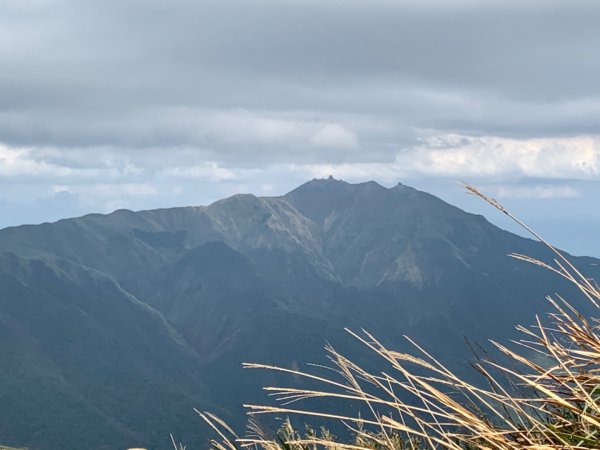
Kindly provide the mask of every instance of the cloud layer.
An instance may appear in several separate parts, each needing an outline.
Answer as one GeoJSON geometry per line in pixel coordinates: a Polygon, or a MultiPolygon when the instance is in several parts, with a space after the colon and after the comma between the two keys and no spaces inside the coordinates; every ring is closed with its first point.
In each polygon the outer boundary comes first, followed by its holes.
{"type": "Polygon", "coordinates": [[[70,147],[109,146],[128,148],[195,146],[221,154],[238,151],[244,143],[255,152],[271,157],[285,153],[302,153],[302,148],[280,145],[284,140],[306,145],[300,138],[310,129],[336,123],[377,154],[416,139],[416,128],[467,134],[499,135],[516,137],[597,133],[600,107],[600,60],[593,57],[600,46],[600,34],[595,19],[600,12],[600,3],[559,1],[449,2],[338,1],[274,0],[173,1],[145,0],[123,1],[59,0],[51,2],[37,0],[1,1],[0,138],[8,144],[70,147]]]}

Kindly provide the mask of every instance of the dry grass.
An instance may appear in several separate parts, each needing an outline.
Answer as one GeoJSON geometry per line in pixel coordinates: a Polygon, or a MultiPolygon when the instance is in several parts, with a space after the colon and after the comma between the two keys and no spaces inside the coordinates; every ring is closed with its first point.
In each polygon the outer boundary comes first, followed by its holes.
{"type": "MultiPolygon", "coordinates": [[[[340,442],[327,432],[299,434],[286,422],[282,434],[271,437],[254,423],[246,437],[240,438],[219,419],[208,413],[199,413],[221,438],[212,445],[219,450],[233,450],[241,446],[255,446],[266,450],[328,448],[355,450],[446,449],[510,450],[525,449],[600,449],[600,339],[596,320],[585,318],[560,296],[546,298],[553,309],[548,326],[538,316],[532,328],[518,327],[524,336],[513,349],[497,343],[492,343],[512,361],[502,365],[492,361],[479,361],[475,368],[488,380],[488,388],[466,382],[407,337],[416,350],[414,354],[400,353],[386,348],[375,337],[364,330],[360,333],[348,332],[387,364],[388,371],[373,372],[359,366],[330,347],[326,349],[333,371],[330,376],[322,376],[318,370],[310,372],[256,364],[244,364],[246,368],[278,371],[309,379],[321,387],[313,390],[288,387],[270,387],[264,388],[278,400],[278,406],[245,405],[250,415],[269,414],[298,415],[342,421],[356,437],[349,442],[340,442]],[[368,415],[343,415],[336,411],[322,412],[294,407],[295,401],[313,398],[328,398],[356,404],[351,410],[368,412],[368,415]]],[[[556,249],[512,215],[494,199],[489,198],[472,186],[464,185],[469,192],[482,198],[522,225],[554,252],[555,260],[549,264],[516,253],[511,256],[546,268],[570,281],[595,308],[600,302],[600,289],[583,275],[556,249]]]]}

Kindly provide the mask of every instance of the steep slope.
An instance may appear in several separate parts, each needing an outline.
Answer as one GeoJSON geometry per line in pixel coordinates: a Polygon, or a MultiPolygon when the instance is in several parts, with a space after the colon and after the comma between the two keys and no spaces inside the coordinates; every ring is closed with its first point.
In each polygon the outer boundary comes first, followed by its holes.
{"type": "Polygon", "coordinates": [[[96,271],[81,268],[63,260],[24,259],[6,252],[0,258],[0,358],[2,365],[0,372],[0,397],[4,406],[0,423],[0,434],[4,442],[38,448],[120,448],[157,443],[168,444],[168,433],[187,430],[188,436],[198,439],[200,435],[190,414],[193,406],[208,405],[208,391],[198,377],[200,362],[196,354],[158,312],[126,293],[107,276],[96,271]]]}
{"type": "Polygon", "coordinates": [[[346,285],[367,286],[404,281],[419,287],[440,284],[447,270],[457,265],[464,271],[473,268],[481,273],[482,265],[492,257],[495,262],[500,259],[507,266],[505,255],[510,251],[528,250],[537,254],[545,249],[536,243],[502,231],[485,220],[482,216],[472,215],[452,206],[433,196],[402,185],[387,189],[373,182],[354,185],[331,179],[312,181],[291,192],[284,197],[298,210],[320,225],[323,237],[325,255],[332,263],[346,285]]]}
{"type": "MultiPolygon", "coordinates": [[[[433,196],[402,185],[387,189],[373,182],[354,185],[331,179],[314,180],[283,196],[289,203],[320,226],[324,244],[323,253],[331,262],[344,285],[367,291],[387,292],[401,299],[406,315],[401,325],[402,331],[418,337],[434,347],[457,340],[466,329],[472,338],[510,336],[515,322],[530,320],[534,313],[546,308],[544,297],[546,293],[558,290],[568,295],[574,293],[568,285],[547,272],[507,257],[511,251],[549,260],[553,256],[543,245],[501,230],[481,216],[469,214],[433,196]]],[[[385,310],[371,311],[365,306],[364,323],[378,330],[382,317],[389,317],[385,310]]],[[[590,276],[598,276],[598,268],[580,258],[579,263],[590,276]]]]}
{"type": "MultiPolygon", "coordinates": [[[[198,443],[199,428],[190,408],[218,402],[233,419],[242,402],[265,400],[258,387],[278,380],[275,374],[242,371],[240,363],[247,360],[288,365],[319,360],[320,348],[327,341],[360,357],[342,328],[367,328],[385,342],[400,348],[403,334],[411,335],[458,370],[465,367],[463,335],[479,341],[512,338],[515,323],[532,321],[533,314],[545,308],[544,297],[548,292],[575,293],[565,282],[538,268],[506,257],[512,251],[547,259],[549,254],[542,245],[498,229],[480,216],[469,214],[430,195],[399,184],[391,190],[374,183],[351,184],[331,179],[310,181],[282,197],[262,198],[239,194],[207,206],[135,212],[120,210],[108,215],[89,215],[56,223],[0,229],[0,334],[3,343],[0,400],[14,404],[15,414],[0,411],[0,441],[39,448],[108,448],[130,444],[156,446],[172,431],[198,443]]],[[[599,276],[598,260],[580,257],[575,261],[591,277],[599,276]]]]}

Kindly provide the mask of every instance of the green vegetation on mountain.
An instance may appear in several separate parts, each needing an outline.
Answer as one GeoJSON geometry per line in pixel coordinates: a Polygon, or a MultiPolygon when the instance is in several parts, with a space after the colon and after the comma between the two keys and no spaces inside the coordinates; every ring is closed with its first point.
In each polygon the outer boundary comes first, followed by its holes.
{"type": "Polygon", "coordinates": [[[278,400],[276,405],[245,405],[251,417],[245,436],[240,437],[224,422],[212,413],[197,411],[199,415],[216,433],[211,443],[214,450],[236,450],[249,447],[261,450],[432,450],[595,450],[600,448],[600,336],[598,332],[598,313],[600,309],[600,287],[585,275],[561,252],[516,218],[499,203],[471,186],[465,186],[470,192],[484,199],[527,229],[552,252],[554,258],[551,263],[514,253],[509,256],[543,268],[568,281],[577,289],[582,304],[593,313],[587,317],[559,294],[546,297],[552,310],[545,319],[537,316],[533,327],[518,327],[522,338],[507,345],[491,342],[505,359],[501,362],[489,355],[478,359],[472,366],[487,382],[474,384],[454,372],[419,344],[407,338],[414,348],[408,353],[392,350],[367,331],[349,333],[363,345],[363,350],[384,362],[385,369],[380,371],[356,363],[330,346],[326,347],[330,366],[316,366],[306,369],[280,367],[261,364],[244,364],[246,368],[274,371],[290,375],[295,379],[309,379],[314,384],[309,388],[286,385],[263,388],[278,400]],[[289,415],[322,421],[335,421],[351,434],[339,439],[325,427],[305,426],[305,432],[298,432],[292,425],[289,415]],[[288,416],[276,432],[270,432],[255,419],[264,414],[288,416]],[[315,408],[315,400],[335,399],[335,406],[327,408],[315,408]]]}
{"type": "MultiPolygon", "coordinates": [[[[432,196],[401,184],[389,190],[375,183],[351,184],[331,179],[314,180],[281,197],[263,198],[240,194],[207,206],[135,212],[120,210],[108,215],[93,215],[47,224],[0,229],[0,399],[11,408],[0,412],[0,439],[8,444],[39,449],[117,448],[138,446],[167,448],[171,432],[184,442],[203,442],[208,437],[191,408],[211,410],[241,426],[241,402],[263,402],[260,386],[283,381],[282,374],[242,370],[241,363],[248,360],[297,368],[300,362],[323,362],[315,351],[328,341],[350,357],[362,358],[361,347],[349,344],[343,328],[377,330],[382,344],[403,351],[401,335],[409,335],[436,354],[443,353],[450,369],[466,373],[463,334],[475,341],[515,338],[514,325],[549,307],[543,299],[548,292],[574,293],[576,288],[538,268],[506,257],[512,251],[545,260],[552,253],[541,244],[498,229],[480,216],[468,214],[432,196]]],[[[575,258],[575,263],[591,277],[598,276],[600,262],[591,258],[575,258]]]]}

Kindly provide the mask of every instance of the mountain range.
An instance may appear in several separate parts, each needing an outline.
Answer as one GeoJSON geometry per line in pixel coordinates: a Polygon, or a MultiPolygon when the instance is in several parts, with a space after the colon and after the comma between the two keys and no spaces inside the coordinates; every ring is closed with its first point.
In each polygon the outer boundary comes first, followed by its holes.
{"type": "MultiPolygon", "coordinates": [[[[205,441],[206,434],[192,408],[209,409],[234,422],[241,422],[240,404],[267,400],[259,387],[281,380],[275,374],[241,370],[241,363],[247,361],[293,366],[319,361],[325,342],[362,357],[342,328],[367,329],[387,344],[402,347],[408,334],[458,371],[467,366],[463,336],[481,343],[487,339],[506,340],[515,337],[515,324],[532,322],[534,315],[546,309],[545,295],[558,291],[569,297],[576,292],[565,281],[543,269],[508,257],[511,251],[547,260],[553,257],[542,244],[499,229],[482,216],[469,214],[429,194],[401,184],[389,189],[374,182],[351,184],[331,178],[311,181],[280,197],[236,195],[203,207],[185,207],[135,212],[126,210],[0,230],[0,402],[0,443],[37,449],[108,449],[132,447],[169,448],[169,432],[191,445],[205,441]]],[[[598,278],[600,261],[591,257],[571,258],[590,277],[598,278]]]]}

